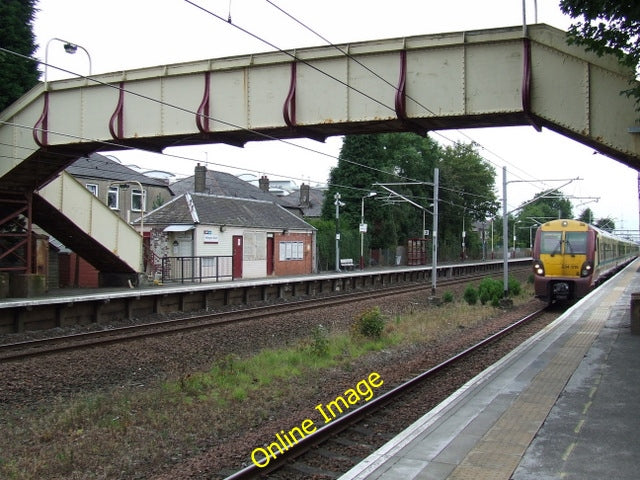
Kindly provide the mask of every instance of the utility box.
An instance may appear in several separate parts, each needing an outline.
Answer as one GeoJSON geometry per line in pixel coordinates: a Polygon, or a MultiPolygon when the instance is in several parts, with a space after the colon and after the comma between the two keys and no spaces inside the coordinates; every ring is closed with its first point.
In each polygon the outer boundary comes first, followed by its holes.
{"type": "Polygon", "coordinates": [[[636,292],[631,294],[631,303],[630,308],[631,324],[630,322],[631,333],[636,335],[640,335],[640,292],[636,292]]]}

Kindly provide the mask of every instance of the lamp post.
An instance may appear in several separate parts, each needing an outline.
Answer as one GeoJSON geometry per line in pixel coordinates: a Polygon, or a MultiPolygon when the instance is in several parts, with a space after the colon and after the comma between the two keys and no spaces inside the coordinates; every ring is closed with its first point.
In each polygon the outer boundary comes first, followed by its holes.
{"type": "Polygon", "coordinates": [[[49,47],[52,42],[55,41],[63,43],[63,47],[66,53],[71,54],[75,54],[79,48],[86,53],[89,63],[89,75],[93,74],[92,73],[92,62],[91,57],[87,49],[80,45],[55,37],[50,39],[47,43],[45,50],[44,80],[45,90],[47,89],[47,78],[49,47]]]}
{"type": "Polygon", "coordinates": [[[340,266],[339,259],[340,261],[339,244],[340,239],[339,216],[339,208],[342,206],[346,206],[344,202],[340,201],[341,196],[338,191],[334,196],[335,201],[334,202],[336,209],[335,213],[336,223],[335,251],[335,268],[336,272],[340,272],[340,266]]]}
{"type": "Polygon", "coordinates": [[[462,235],[461,233],[462,239],[461,245],[462,247],[461,260],[464,261],[466,257],[466,240],[465,221],[466,207],[463,207],[462,228],[462,235]]]}
{"type": "Polygon", "coordinates": [[[361,212],[360,233],[361,237],[360,248],[360,269],[363,270],[364,268],[364,234],[367,230],[367,226],[364,222],[364,199],[369,198],[376,196],[378,192],[370,192],[361,198],[361,212]]]}

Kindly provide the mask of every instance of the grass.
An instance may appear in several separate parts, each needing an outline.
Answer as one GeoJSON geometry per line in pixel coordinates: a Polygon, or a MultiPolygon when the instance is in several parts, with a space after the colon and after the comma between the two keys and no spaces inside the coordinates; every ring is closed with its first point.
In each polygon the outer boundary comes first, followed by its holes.
{"type": "MultiPolygon", "coordinates": [[[[20,409],[5,413],[3,435],[0,439],[0,478],[21,480],[55,478],[75,479],[134,477],[159,465],[171,464],[219,445],[220,439],[234,433],[257,428],[289,401],[312,402],[313,388],[326,383],[329,370],[350,371],[358,360],[370,353],[416,343],[428,343],[464,328],[471,327],[496,313],[490,306],[469,306],[460,299],[436,307],[412,308],[409,312],[386,319],[383,334],[378,338],[369,338],[349,332],[329,332],[318,326],[311,335],[289,348],[263,350],[248,358],[230,355],[219,360],[207,370],[180,375],[171,380],[146,387],[115,388],[106,393],[88,393],[69,399],[61,399],[34,412],[20,409]]],[[[531,298],[526,294],[520,298],[531,298]]]]}
{"type": "Polygon", "coordinates": [[[218,407],[223,407],[230,402],[244,400],[253,392],[269,388],[281,381],[308,375],[316,371],[336,367],[359,358],[369,352],[381,350],[400,342],[400,337],[391,334],[377,339],[367,339],[359,338],[356,342],[347,333],[302,340],[297,346],[283,349],[266,349],[249,358],[240,358],[234,355],[228,356],[215,364],[209,371],[192,373],[172,382],[166,383],[163,388],[174,400],[191,403],[195,400],[204,401],[211,399],[218,407]],[[322,344],[321,348],[316,347],[318,343],[322,344]]]}

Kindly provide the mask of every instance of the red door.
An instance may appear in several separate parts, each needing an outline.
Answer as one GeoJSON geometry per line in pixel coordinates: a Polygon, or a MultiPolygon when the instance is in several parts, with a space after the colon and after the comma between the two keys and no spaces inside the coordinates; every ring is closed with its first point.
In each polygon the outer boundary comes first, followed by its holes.
{"type": "Polygon", "coordinates": [[[233,278],[242,278],[243,251],[243,237],[234,235],[233,238],[233,248],[232,252],[233,258],[233,278]]]}
{"type": "Polygon", "coordinates": [[[268,276],[272,275],[274,271],[274,237],[267,237],[267,267],[266,265],[267,272],[266,272],[268,276]]]}

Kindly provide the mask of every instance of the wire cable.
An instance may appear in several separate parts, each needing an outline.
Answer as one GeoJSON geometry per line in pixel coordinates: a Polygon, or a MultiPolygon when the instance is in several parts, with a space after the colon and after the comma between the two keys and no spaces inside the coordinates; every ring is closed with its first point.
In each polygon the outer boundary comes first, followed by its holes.
{"type": "MultiPolygon", "coordinates": [[[[280,7],[271,0],[264,0],[269,4],[305,29],[312,33],[332,47],[362,67],[367,71],[397,91],[398,87],[394,85],[341,47],[335,44],[312,28],[302,21],[280,7]]],[[[457,129],[457,132],[470,140],[474,144],[482,148],[501,160],[505,164],[516,168],[533,179],[533,176],[528,174],[499,155],[485,147],[465,133],[457,129]]],[[[426,111],[434,115],[436,113],[410,95],[406,95],[406,98],[412,101],[426,111]]],[[[434,131],[433,133],[454,144],[458,143],[440,132],[434,131]]],[[[497,165],[485,157],[482,157],[489,163],[497,167],[497,165]]],[[[521,177],[516,178],[523,179],[521,177]]]]}

